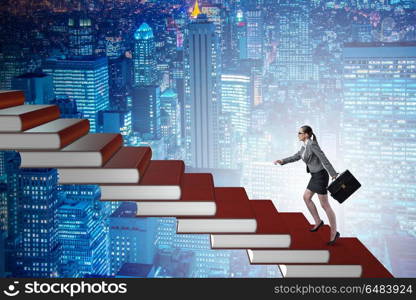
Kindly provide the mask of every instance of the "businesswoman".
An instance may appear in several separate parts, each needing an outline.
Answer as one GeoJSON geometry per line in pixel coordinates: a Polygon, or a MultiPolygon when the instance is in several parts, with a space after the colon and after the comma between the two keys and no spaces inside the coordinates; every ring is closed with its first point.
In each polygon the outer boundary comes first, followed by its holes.
{"type": "Polygon", "coordinates": [[[320,218],[316,207],[312,200],[313,195],[317,193],[322,207],[327,215],[331,226],[330,240],[326,245],[333,245],[340,235],[336,228],[336,216],[328,201],[327,188],[329,180],[328,171],[331,176],[333,181],[337,177],[338,173],[336,172],[318,144],[317,139],[310,126],[305,125],[300,128],[298,134],[298,139],[303,142],[301,149],[294,155],[283,159],[274,161],[275,166],[278,163],[282,165],[300,160],[301,159],[307,164],[307,172],[311,174],[311,178],[304,193],[303,198],[307,206],[315,221],[315,226],[309,231],[316,232],[324,223],[320,218]]]}

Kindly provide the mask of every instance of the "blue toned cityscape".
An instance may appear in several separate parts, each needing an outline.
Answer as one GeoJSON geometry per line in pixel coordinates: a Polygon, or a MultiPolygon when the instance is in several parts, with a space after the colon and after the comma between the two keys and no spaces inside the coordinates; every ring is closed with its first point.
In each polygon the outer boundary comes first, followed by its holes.
{"type": "MultiPolygon", "coordinates": [[[[322,149],[338,173],[349,169],[363,186],[342,204],[327,195],[337,218],[337,227],[342,237],[357,237],[395,277],[416,277],[416,0],[189,0],[0,0],[0,90],[23,90],[26,104],[40,105],[53,104],[59,107],[62,118],[89,119],[91,133],[120,133],[126,146],[151,146],[153,160],[184,160],[186,172],[212,173],[216,187],[244,187],[250,199],[271,199],[279,212],[302,212],[313,225],[314,220],[303,200],[303,194],[310,178],[302,162],[281,166],[272,162],[295,154],[301,145],[296,134],[303,124],[312,127],[322,149]]],[[[0,277],[63,278],[188,278],[283,277],[277,265],[251,265],[246,249],[212,250],[209,234],[177,234],[177,219],[172,217],[137,217],[137,204],[132,201],[102,201],[99,185],[72,185],[59,183],[59,171],[54,168],[20,168],[21,158],[17,151],[0,151],[0,277]]],[[[315,194],[313,200],[322,219],[328,224],[328,217],[315,194]]]]}

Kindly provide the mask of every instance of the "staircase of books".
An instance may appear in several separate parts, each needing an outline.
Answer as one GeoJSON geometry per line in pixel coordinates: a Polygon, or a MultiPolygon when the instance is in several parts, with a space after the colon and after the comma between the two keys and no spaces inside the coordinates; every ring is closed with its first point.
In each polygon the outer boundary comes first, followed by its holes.
{"type": "Polygon", "coordinates": [[[177,233],[202,234],[211,234],[211,249],[245,249],[251,264],[276,264],[284,277],[394,277],[356,237],[340,237],[333,246],[325,245],[330,236],[330,227],[326,224],[318,232],[310,232],[311,225],[301,212],[278,212],[271,200],[249,200],[244,187],[215,187],[212,174],[208,173],[185,173],[184,161],[178,160],[151,160],[152,152],[150,147],[124,147],[121,134],[89,133],[89,121],[85,119],[68,119],[60,118],[60,111],[56,105],[25,105],[23,91],[0,91],[0,150],[14,150],[19,152],[21,157],[21,168],[58,168],[59,184],[96,184],[101,187],[102,201],[135,201],[137,205],[137,217],[177,217],[177,233]]]}

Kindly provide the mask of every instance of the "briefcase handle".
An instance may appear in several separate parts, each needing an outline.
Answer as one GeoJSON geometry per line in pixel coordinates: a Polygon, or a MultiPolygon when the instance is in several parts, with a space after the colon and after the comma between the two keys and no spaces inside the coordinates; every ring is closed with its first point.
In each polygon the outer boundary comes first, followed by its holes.
{"type": "MultiPolygon", "coordinates": [[[[335,193],[334,194],[339,192],[341,189],[345,189],[346,187],[346,185],[345,184],[341,184],[337,190],[333,192],[335,193]]],[[[330,184],[331,185],[336,179],[336,178],[334,179],[333,179],[331,183],[327,186],[327,190],[330,184]]],[[[337,175],[337,177],[338,179],[339,172],[337,175]]]]}

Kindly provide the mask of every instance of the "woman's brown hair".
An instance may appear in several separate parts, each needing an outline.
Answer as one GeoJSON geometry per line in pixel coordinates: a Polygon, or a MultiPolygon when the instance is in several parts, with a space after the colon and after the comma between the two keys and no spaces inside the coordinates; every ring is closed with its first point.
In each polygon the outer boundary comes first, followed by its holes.
{"type": "Polygon", "coordinates": [[[301,127],[303,131],[303,132],[307,133],[309,137],[313,137],[313,140],[317,142],[318,144],[317,138],[313,131],[311,127],[307,125],[305,125],[301,127]]]}

